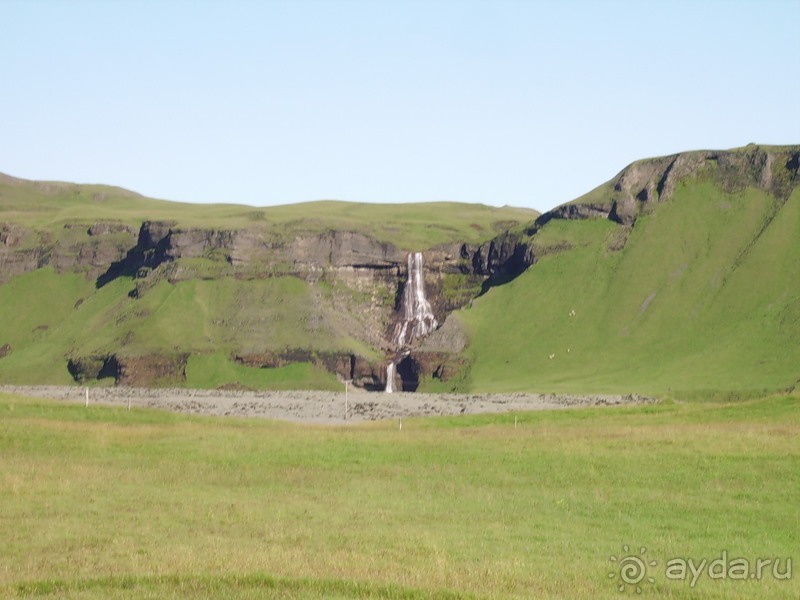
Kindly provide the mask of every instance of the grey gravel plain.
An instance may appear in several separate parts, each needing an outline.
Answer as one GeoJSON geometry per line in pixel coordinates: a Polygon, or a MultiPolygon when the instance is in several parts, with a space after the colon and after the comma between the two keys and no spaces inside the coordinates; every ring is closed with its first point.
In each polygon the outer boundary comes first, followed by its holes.
{"type": "MultiPolygon", "coordinates": [[[[309,391],[259,391],[205,390],[178,388],[147,388],[102,387],[89,389],[89,405],[131,406],[137,408],[152,408],[199,415],[246,417],[259,417],[285,421],[321,424],[339,424],[416,417],[492,413],[507,413],[537,410],[595,406],[610,406],[655,403],[656,399],[637,395],[576,395],[519,393],[503,394],[443,394],[367,392],[360,390],[350,390],[345,401],[345,392],[309,391]]],[[[0,386],[2,392],[76,403],[86,403],[86,388],[74,386],[6,386],[0,386]]]]}

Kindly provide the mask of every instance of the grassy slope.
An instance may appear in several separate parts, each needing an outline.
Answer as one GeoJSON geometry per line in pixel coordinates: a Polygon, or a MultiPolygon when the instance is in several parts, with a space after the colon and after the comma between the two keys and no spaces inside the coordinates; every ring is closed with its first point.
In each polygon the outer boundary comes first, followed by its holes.
{"type": "Polygon", "coordinates": [[[357,231],[408,250],[422,249],[452,241],[479,242],[490,238],[510,226],[531,221],[539,214],[529,209],[446,202],[407,204],[370,204],[336,201],[321,201],[262,208],[230,204],[199,205],[149,199],[114,187],[12,180],[0,174],[0,222],[10,222],[52,231],[57,238],[67,234],[63,228],[64,223],[90,224],[103,220],[115,220],[137,228],[143,220],[177,221],[178,226],[229,229],[257,227],[281,236],[296,232],[357,231]]]}
{"type": "Polygon", "coordinates": [[[665,580],[664,564],[671,557],[715,560],[726,549],[730,557],[795,557],[800,541],[796,502],[800,490],[800,395],[733,404],[671,404],[643,407],[523,413],[515,430],[510,414],[406,421],[400,434],[392,422],[342,428],[325,428],[249,420],[199,418],[160,412],[59,404],[0,394],[0,595],[70,598],[268,597],[285,598],[619,598],[609,556],[621,554],[623,544],[646,547],[655,584],[645,584],[643,597],[686,598],[797,598],[800,580],[714,581],[703,575],[696,586],[665,580]]]}
{"type": "Polygon", "coordinates": [[[471,382],[475,390],[604,391],[685,395],[732,391],[744,393],[791,387],[800,377],[800,219],[800,189],[795,192],[770,223],[776,200],[752,188],[740,194],[726,194],[711,185],[693,181],[680,187],[671,199],[637,222],[623,251],[615,253],[607,250],[608,243],[620,231],[606,220],[577,222],[551,221],[535,239],[539,248],[568,242],[574,249],[546,257],[512,283],[492,290],[459,315],[473,333],[471,382]]]}
{"type": "Polygon", "coordinates": [[[320,350],[344,349],[356,351],[369,356],[370,350],[357,341],[343,337],[312,318],[314,309],[308,284],[292,276],[240,282],[229,277],[213,281],[193,280],[170,284],[163,279],[137,301],[126,295],[133,286],[129,278],[120,278],[98,290],[88,281],[76,274],[55,274],[49,269],[42,269],[17,277],[0,288],[0,303],[5,309],[0,316],[0,327],[4,342],[12,346],[13,352],[0,361],[0,378],[7,383],[70,383],[72,379],[66,368],[65,356],[88,356],[114,353],[123,348],[126,355],[163,354],[186,352],[211,355],[191,361],[186,385],[209,387],[235,381],[255,387],[287,387],[286,375],[294,375],[311,387],[324,389],[335,385],[333,376],[319,374],[313,369],[264,370],[239,367],[224,358],[223,353],[302,347],[313,347],[320,350]],[[214,381],[210,373],[217,374],[221,379],[214,381]]]}

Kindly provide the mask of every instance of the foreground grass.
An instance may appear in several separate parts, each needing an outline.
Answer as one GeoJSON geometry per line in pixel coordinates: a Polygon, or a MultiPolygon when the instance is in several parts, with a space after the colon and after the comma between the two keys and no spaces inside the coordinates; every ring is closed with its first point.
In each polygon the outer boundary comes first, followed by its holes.
{"type": "Polygon", "coordinates": [[[401,433],[393,422],[343,428],[308,427],[264,421],[202,418],[151,411],[65,405],[5,395],[0,400],[0,596],[54,598],[271,597],[284,598],[436,598],[621,597],[610,556],[623,554],[622,544],[645,548],[654,582],[642,584],[642,596],[673,598],[798,598],[800,574],[789,580],[720,581],[701,576],[695,586],[665,579],[664,563],[672,557],[715,560],[725,549],[730,557],[800,559],[800,513],[800,395],[784,396],[733,404],[672,404],[644,407],[540,412],[520,415],[517,429],[510,414],[406,421],[401,433]]]}

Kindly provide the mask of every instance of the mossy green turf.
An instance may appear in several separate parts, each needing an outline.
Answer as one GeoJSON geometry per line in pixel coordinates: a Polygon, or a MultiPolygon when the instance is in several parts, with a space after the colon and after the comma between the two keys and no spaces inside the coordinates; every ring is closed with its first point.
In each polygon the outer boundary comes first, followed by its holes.
{"type": "Polygon", "coordinates": [[[192,388],[213,388],[219,386],[220,382],[233,383],[250,389],[292,390],[297,388],[298,382],[316,390],[339,390],[343,387],[334,375],[321,368],[308,363],[295,363],[275,368],[252,368],[231,361],[228,355],[220,352],[208,354],[197,354],[189,357],[186,369],[186,386],[192,388]]]}
{"type": "Polygon", "coordinates": [[[38,383],[67,384],[73,381],[67,369],[66,357],[113,354],[123,348],[127,356],[191,353],[185,385],[211,388],[227,383],[279,389],[302,386],[324,389],[335,387],[335,377],[306,365],[277,370],[248,368],[231,362],[229,354],[234,351],[313,347],[319,350],[346,349],[371,357],[370,348],[336,330],[333,321],[318,324],[308,284],[295,277],[280,277],[248,281],[225,278],[213,281],[191,280],[171,284],[162,279],[138,300],[129,299],[128,292],[135,286],[130,278],[122,277],[99,289],[78,274],[57,274],[47,268],[18,276],[0,288],[0,332],[14,351],[0,361],[0,379],[8,383],[38,383]]]}
{"type": "Polygon", "coordinates": [[[655,583],[644,583],[642,597],[687,598],[798,598],[800,578],[778,581],[769,573],[760,581],[721,581],[702,576],[695,586],[665,579],[664,566],[671,557],[715,560],[725,549],[729,557],[766,558],[797,559],[800,546],[800,396],[796,394],[735,403],[697,403],[405,420],[402,433],[392,421],[345,427],[314,427],[265,421],[194,417],[155,411],[57,403],[0,394],[0,595],[52,598],[274,597],[281,598],[619,598],[610,555],[621,556],[624,545],[645,549],[655,583]]]}
{"type": "Polygon", "coordinates": [[[624,230],[608,220],[551,221],[533,238],[539,262],[515,280],[492,290],[458,314],[471,333],[469,386],[474,391],[635,392],[680,397],[759,394],[767,390],[790,389],[800,381],[800,189],[784,203],[756,189],[728,195],[709,183],[691,180],[676,189],[674,196],[638,220],[621,252],[610,250],[624,230]]]}
{"type": "Polygon", "coordinates": [[[392,204],[371,204],[328,200],[262,208],[232,204],[192,204],[149,199],[122,189],[106,186],[12,180],[0,174],[0,219],[5,222],[51,231],[54,241],[70,233],[64,224],[92,224],[99,221],[117,221],[136,228],[145,220],[175,221],[178,227],[201,227],[228,230],[256,227],[280,236],[290,236],[297,233],[316,233],[334,230],[362,232],[380,241],[391,243],[405,250],[419,250],[447,242],[480,242],[491,238],[509,227],[533,221],[539,213],[530,209],[447,202],[392,204]]]}

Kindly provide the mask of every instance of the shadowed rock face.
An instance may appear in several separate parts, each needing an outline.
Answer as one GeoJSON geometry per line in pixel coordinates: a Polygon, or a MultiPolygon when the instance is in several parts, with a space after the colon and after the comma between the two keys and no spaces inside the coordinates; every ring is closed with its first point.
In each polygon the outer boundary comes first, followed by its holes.
{"type": "Polygon", "coordinates": [[[185,381],[185,371],[188,358],[188,354],[180,354],[164,355],[154,354],[137,357],[126,357],[113,354],[100,356],[73,357],[68,359],[67,368],[75,380],[80,383],[108,378],[113,378],[117,384],[125,386],[157,387],[167,385],[179,385],[185,381]]]}
{"type": "Polygon", "coordinates": [[[4,283],[14,276],[37,269],[39,266],[42,253],[41,249],[37,247],[23,247],[27,238],[32,238],[34,234],[21,226],[12,224],[0,223],[0,283],[4,283]]]}
{"type": "Polygon", "coordinates": [[[259,353],[238,355],[234,357],[235,361],[246,366],[257,368],[276,368],[295,363],[309,363],[335,374],[342,380],[349,380],[356,386],[371,391],[383,390],[385,386],[383,362],[374,362],[356,354],[345,352],[330,352],[316,351],[303,348],[297,348],[276,352],[267,351],[259,353]]]}
{"type": "Polygon", "coordinates": [[[14,276],[50,265],[56,272],[82,272],[91,278],[95,278],[108,269],[109,265],[122,259],[136,239],[136,232],[125,224],[102,222],[86,225],[65,224],[59,238],[54,240],[51,232],[29,229],[20,225],[0,222],[0,283],[4,283],[14,276]]]}
{"type": "Polygon", "coordinates": [[[554,219],[575,220],[581,220],[599,218],[605,219],[610,217],[611,210],[602,204],[596,204],[589,203],[585,204],[569,204],[563,205],[543,214],[536,220],[534,228],[530,229],[527,233],[531,235],[535,233],[537,229],[554,219]]]}
{"type": "Polygon", "coordinates": [[[505,233],[479,246],[471,255],[472,271],[473,273],[487,277],[483,288],[484,292],[489,286],[504,283],[514,278],[520,274],[536,261],[528,239],[520,233],[505,233]]]}

